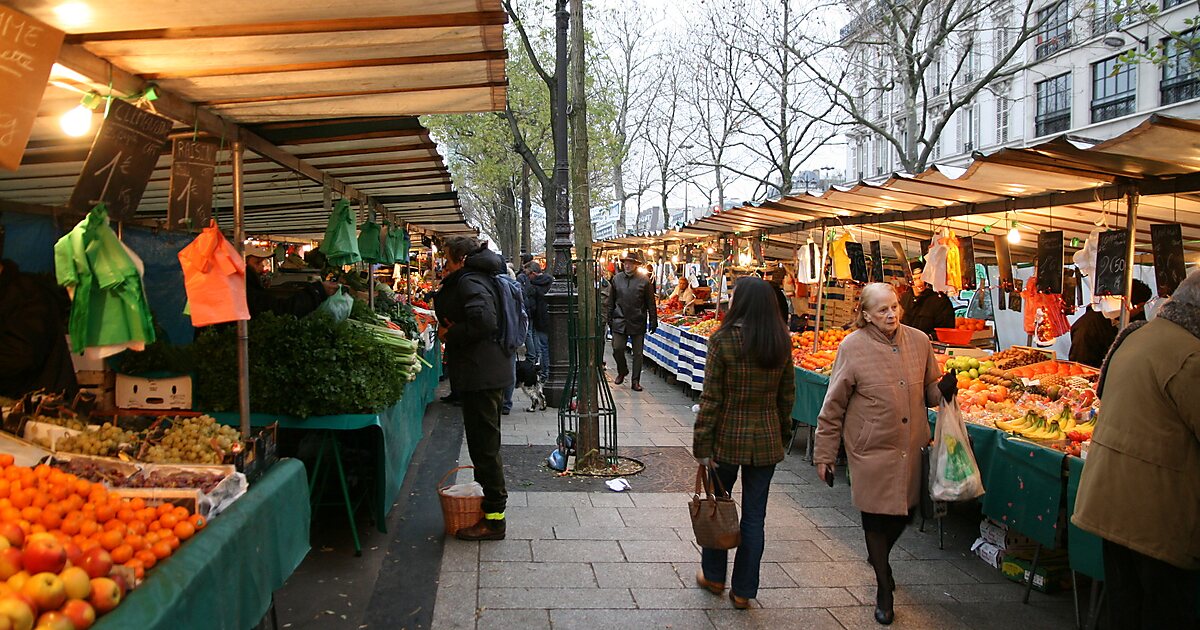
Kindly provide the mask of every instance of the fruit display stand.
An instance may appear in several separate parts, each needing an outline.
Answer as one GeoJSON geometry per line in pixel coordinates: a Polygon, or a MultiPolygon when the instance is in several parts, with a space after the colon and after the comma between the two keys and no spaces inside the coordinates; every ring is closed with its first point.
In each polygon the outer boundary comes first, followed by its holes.
{"type": "Polygon", "coordinates": [[[99,619],[94,628],[101,630],[206,629],[244,630],[255,626],[271,608],[273,592],[282,586],[309,551],[309,496],[303,463],[293,459],[282,459],[271,468],[241,498],[166,560],[148,572],[146,580],[115,609],[99,619]]]}
{"type": "MultiPolygon", "coordinates": [[[[373,517],[379,531],[386,533],[386,517],[407,473],[408,465],[423,433],[423,420],[426,407],[434,398],[440,375],[441,357],[440,344],[433,344],[423,357],[434,367],[424,369],[406,386],[402,399],[390,407],[373,414],[345,414],[300,418],[267,414],[251,414],[251,425],[262,426],[278,421],[280,428],[318,432],[319,445],[316,463],[309,475],[309,488],[316,488],[331,474],[335,475],[351,529],[356,555],[362,554],[355,514],[355,500],[350,495],[345,473],[338,433],[366,429],[377,431],[382,439],[376,439],[376,483],[368,502],[373,517]]],[[[235,412],[210,414],[222,423],[236,425],[239,419],[235,412]]],[[[318,498],[318,492],[313,491],[313,499],[318,498]]]]}
{"type": "Polygon", "coordinates": [[[679,357],[680,329],[672,324],[660,323],[656,330],[645,337],[645,355],[657,365],[674,376],[679,376],[679,357]]]}

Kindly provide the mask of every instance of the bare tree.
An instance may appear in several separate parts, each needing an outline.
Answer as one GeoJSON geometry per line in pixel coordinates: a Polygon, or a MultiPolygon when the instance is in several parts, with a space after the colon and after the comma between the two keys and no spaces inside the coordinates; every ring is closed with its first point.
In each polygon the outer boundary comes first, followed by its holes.
{"type": "Polygon", "coordinates": [[[670,224],[670,213],[668,207],[668,197],[680,183],[692,165],[686,149],[696,132],[696,127],[687,117],[688,113],[683,95],[683,74],[686,70],[673,60],[679,56],[673,52],[665,56],[655,80],[656,88],[652,98],[653,104],[649,117],[649,122],[645,145],[654,160],[664,228],[670,224]]]}
{"type": "Polygon", "coordinates": [[[725,46],[749,58],[742,75],[733,82],[734,103],[748,117],[738,144],[756,158],[755,162],[767,166],[767,173],[756,173],[726,165],[725,168],[759,183],[757,194],[775,192],[786,194],[793,190],[802,164],[835,135],[835,128],[830,123],[833,106],[805,70],[805,66],[791,52],[798,43],[800,31],[808,27],[812,11],[809,5],[799,9],[797,0],[735,0],[730,6],[710,7],[707,17],[708,24],[725,46]]]}
{"type": "Polygon", "coordinates": [[[848,13],[852,21],[832,36],[810,35],[802,42],[791,43],[787,50],[819,82],[844,119],[894,148],[905,171],[922,172],[936,155],[938,140],[957,112],[972,105],[983,89],[1003,91],[1004,81],[1021,70],[1019,54],[1031,39],[1039,37],[1039,56],[1068,45],[1071,4],[1063,0],[1035,12],[1033,0],[910,0],[903,2],[840,0],[834,7],[848,13]]]}

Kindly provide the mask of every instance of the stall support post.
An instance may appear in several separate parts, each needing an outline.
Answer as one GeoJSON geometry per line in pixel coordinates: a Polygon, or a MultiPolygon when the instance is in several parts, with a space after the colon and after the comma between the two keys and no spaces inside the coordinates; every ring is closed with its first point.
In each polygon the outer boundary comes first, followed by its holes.
{"type": "MultiPolygon", "coordinates": [[[[243,438],[249,437],[250,431],[249,360],[248,341],[248,320],[239,320],[236,324],[237,342],[239,422],[240,431],[243,438]]],[[[240,253],[244,253],[245,234],[244,229],[244,143],[239,139],[232,144],[233,205],[234,215],[234,243],[240,253]]]]}
{"type": "Polygon", "coordinates": [[[1138,212],[1137,213],[1139,195],[1136,189],[1131,188],[1127,193],[1126,199],[1127,203],[1127,238],[1126,267],[1124,293],[1124,303],[1119,324],[1123,330],[1129,323],[1134,275],[1134,267],[1135,245],[1137,233],[1136,228],[1138,212]]]}
{"type": "Polygon", "coordinates": [[[824,228],[821,229],[821,243],[820,250],[822,254],[822,258],[818,270],[817,298],[816,309],[814,315],[814,325],[813,352],[819,351],[821,320],[824,288],[826,279],[824,274],[825,264],[825,251],[826,234],[824,228]]]}
{"type": "MultiPolygon", "coordinates": [[[[374,312],[375,302],[374,274],[372,263],[364,260],[368,275],[368,305],[373,313],[374,312]]],[[[373,204],[367,203],[367,221],[374,223],[376,220],[376,212],[373,204]]]]}

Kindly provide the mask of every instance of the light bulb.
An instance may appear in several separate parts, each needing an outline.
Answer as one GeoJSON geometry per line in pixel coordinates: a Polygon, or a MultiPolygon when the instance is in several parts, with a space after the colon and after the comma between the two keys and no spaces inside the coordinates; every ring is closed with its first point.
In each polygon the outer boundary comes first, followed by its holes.
{"type": "Polygon", "coordinates": [[[1019,244],[1021,241],[1021,235],[1018,229],[1014,225],[1009,231],[1007,237],[1008,242],[1012,244],[1019,244]]]}
{"type": "Polygon", "coordinates": [[[653,248],[649,248],[651,249],[648,249],[648,256],[652,257],[655,255],[655,251],[653,248]]]}
{"type": "Polygon", "coordinates": [[[679,260],[679,259],[678,255],[673,255],[671,258],[671,262],[674,264],[678,264],[679,260]]]}
{"type": "Polygon", "coordinates": [[[57,18],[61,21],[63,26],[70,28],[75,28],[87,25],[92,19],[92,10],[88,5],[82,2],[72,1],[55,6],[53,10],[57,18]]]}
{"type": "Polygon", "coordinates": [[[60,119],[60,125],[63,131],[68,135],[74,137],[80,137],[86,135],[90,130],[92,120],[93,112],[81,104],[63,114],[60,119]]]}
{"type": "Polygon", "coordinates": [[[711,247],[707,247],[706,249],[706,253],[711,255],[712,254],[714,253],[714,249],[711,247]]]}

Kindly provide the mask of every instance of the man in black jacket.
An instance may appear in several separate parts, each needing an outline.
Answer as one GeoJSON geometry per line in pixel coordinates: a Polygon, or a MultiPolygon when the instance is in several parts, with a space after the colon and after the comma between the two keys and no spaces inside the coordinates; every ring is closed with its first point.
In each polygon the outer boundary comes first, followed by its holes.
{"type": "Polygon", "coordinates": [[[553,275],[544,273],[539,262],[531,261],[527,266],[528,272],[525,293],[525,302],[530,324],[530,334],[535,347],[529,350],[535,353],[539,364],[539,374],[544,382],[548,379],[550,359],[549,355],[548,338],[550,320],[546,296],[553,282],[553,275]]]}
{"type": "Polygon", "coordinates": [[[918,329],[932,337],[935,333],[935,328],[955,328],[956,323],[953,305],[945,294],[934,291],[923,279],[923,265],[920,261],[912,263],[912,286],[899,297],[902,311],[901,323],[918,329]]]}
{"type": "Polygon", "coordinates": [[[642,369],[644,338],[647,331],[653,333],[657,328],[657,315],[654,297],[655,291],[654,282],[645,271],[638,267],[643,263],[639,252],[631,252],[622,259],[623,270],[615,274],[612,280],[612,288],[606,309],[613,339],[613,351],[618,373],[614,383],[620,386],[629,372],[624,352],[627,343],[632,342],[633,367],[631,389],[641,392],[640,378],[642,369]]]}
{"type": "Polygon", "coordinates": [[[498,340],[500,321],[499,297],[494,275],[506,272],[503,260],[474,237],[455,237],[446,240],[444,247],[447,257],[446,274],[436,300],[436,310],[440,322],[439,335],[446,343],[446,364],[452,388],[461,398],[466,437],[476,480],[482,485],[484,518],[474,525],[457,531],[456,536],[464,540],[502,540],[505,536],[505,513],[507,495],[500,452],[500,421],[505,389],[514,384],[513,359],[502,348],[498,340]]]}
{"type": "Polygon", "coordinates": [[[31,391],[42,389],[71,396],[78,388],[65,336],[66,332],[62,306],[56,300],[49,285],[40,282],[30,275],[22,273],[14,262],[3,259],[4,241],[3,227],[0,227],[0,395],[11,398],[17,398],[31,391]]]}

